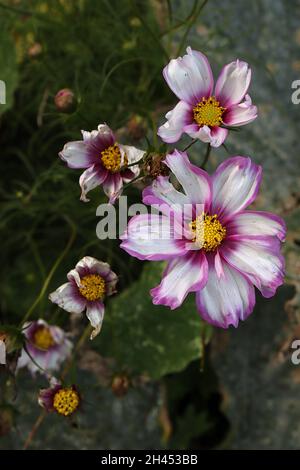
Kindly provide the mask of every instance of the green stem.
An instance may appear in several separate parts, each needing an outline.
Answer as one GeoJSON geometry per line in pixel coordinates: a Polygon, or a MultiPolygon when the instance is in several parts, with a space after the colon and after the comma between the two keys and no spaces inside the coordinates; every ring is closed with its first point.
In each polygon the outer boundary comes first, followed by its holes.
{"type": "Polygon", "coordinates": [[[211,149],[211,145],[209,144],[208,143],[207,148],[202,164],[199,166],[203,169],[205,169],[205,167],[208,161],[210,155],[211,149]]]}
{"type": "Polygon", "coordinates": [[[185,152],[186,151],[193,145],[198,141],[198,139],[194,139],[181,151],[185,152]]]}
{"type": "Polygon", "coordinates": [[[55,262],[50,271],[44,283],[40,292],[35,300],[24,316],[20,324],[20,327],[27,321],[38,304],[39,304],[43,297],[56,270],[63,259],[68,252],[72,245],[74,241],[76,233],[76,228],[72,221],[65,216],[66,221],[67,221],[71,228],[71,233],[67,244],[65,248],[55,262]]]}

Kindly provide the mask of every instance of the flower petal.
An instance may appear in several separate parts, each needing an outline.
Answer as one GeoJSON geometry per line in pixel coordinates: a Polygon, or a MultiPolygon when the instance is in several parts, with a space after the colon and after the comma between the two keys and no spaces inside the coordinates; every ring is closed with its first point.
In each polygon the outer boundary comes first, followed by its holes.
{"type": "Polygon", "coordinates": [[[274,214],[268,212],[250,211],[246,211],[236,214],[234,217],[226,226],[227,233],[227,237],[236,235],[249,236],[277,236],[280,241],[284,241],[286,234],[286,225],[282,218],[274,214]]]}
{"type": "Polygon", "coordinates": [[[175,150],[172,153],[167,155],[164,161],[166,164],[174,174],[179,182],[182,186],[184,191],[187,196],[190,203],[195,204],[205,204],[205,210],[208,209],[211,203],[211,181],[209,176],[206,172],[195,165],[191,164],[186,153],[175,150]]]}
{"type": "Polygon", "coordinates": [[[88,150],[88,147],[85,141],[73,141],[73,142],[69,142],[64,145],[63,150],[59,154],[60,158],[67,163],[67,166],[73,169],[88,168],[95,163],[95,159],[88,150]]]}
{"type": "Polygon", "coordinates": [[[248,124],[249,123],[256,119],[257,115],[257,107],[253,105],[250,96],[246,94],[245,101],[239,104],[234,105],[228,109],[225,113],[223,117],[224,124],[234,127],[248,124]]]}
{"type": "Polygon", "coordinates": [[[121,191],[123,186],[123,180],[120,174],[121,173],[109,173],[103,184],[103,188],[104,192],[109,198],[109,202],[113,205],[117,198],[121,195],[121,191]]]}
{"type": "Polygon", "coordinates": [[[197,104],[204,96],[208,96],[211,94],[213,86],[213,78],[211,68],[207,59],[203,54],[188,47],[187,50],[187,54],[176,59],[172,59],[162,72],[168,85],[178,98],[190,104],[197,104]]]}
{"type": "Polygon", "coordinates": [[[277,237],[267,236],[263,237],[249,236],[240,236],[233,239],[228,239],[221,250],[222,256],[229,264],[233,266],[245,275],[261,292],[263,296],[268,298],[274,295],[278,286],[284,283],[284,260],[280,252],[280,242],[277,237]]]}
{"type": "Polygon", "coordinates": [[[162,216],[155,214],[145,214],[136,216],[131,219],[125,232],[120,238],[123,241],[120,246],[131,255],[142,260],[164,260],[169,259],[175,256],[181,256],[185,254],[188,249],[185,245],[185,240],[177,238],[174,232],[174,226],[167,217],[162,216]]]}
{"type": "Polygon", "coordinates": [[[207,125],[200,127],[196,124],[192,124],[185,126],[184,130],[188,135],[194,139],[198,139],[205,143],[209,143],[213,147],[219,147],[225,140],[228,134],[228,130],[217,126],[211,128],[207,125]]]}
{"type": "Polygon", "coordinates": [[[143,203],[149,205],[155,205],[160,206],[161,212],[167,215],[171,212],[175,212],[181,215],[183,211],[185,205],[189,205],[189,200],[186,195],[176,190],[170,182],[168,177],[160,176],[153,181],[151,186],[147,187],[143,190],[143,203]]]}
{"type": "Polygon", "coordinates": [[[183,101],[179,101],[177,105],[170,111],[166,115],[167,122],[161,126],[159,128],[157,133],[164,142],[171,143],[178,141],[184,131],[184,127],[190,124],[193,120],[191,113],[191,106],[187,103],[183,101]]]}
{"type": "Polygon", "coordinates": [[[223,261],[222,266],[223,275],[219,277],[216,272],[213,260],[209,261],[209,271],[207,284],[202,290],[196,293],[196,301],[198,310],[203,319],[209,323],[219,327],[227,328],[231,325],[237,327],[239,320],[245,320],[252,311],[255,304],[255,293],[254,288],[245,277],[235,269],[223,261]]]}
{"type": "Polygon", "coordinates": [[[262,168],[254,163],[249,157],[236,156],[228,159],[221,163],[212,177],[213,185],[212,212],[218,214],[223,223],[233,217],[237,212],[241,211],[255,200],[260,186],[262,175],[262,168]]]}
{"type": "Polygon", "coordinates": [[[194,292],[204,287],[207,281],[208,267],[206,257],[202,251],[195,251],[185,256],[170,261],[166,270],[163,275],[161,283],[150,291],[153,301],[155,305],[159,304],[168,306],[172,309],[179,307],[187,296],[189,292],[194,292]]]}
{"type": "Polygon", "coordinates": [[[83,311],[86,305],[86,301],[81,297],[73,284],[68,282],[61,286],[55,291],[50,294],[49,297],[50,301],[58,305],[65,310],[69,312],[80,313],[83,311]]]}
{"type": "Polygon", "coordinates": [[[104,304],[100,301],[94,301],[96,302],[92,302],[88,303],[86,311],[87,318],[88,318],[91,324],[91,325],[94,329],[90,337],[91,340],[95,338],[100,332],[103,320],[105,309],[104,304]]]}
{"type": "Polygon", "coordinates": [[[87,202],[90,200],[86,196],[89,191],[102,184],[106,179],[109,173],[99,165],[94,165],[87,169],[80,177],[79,182],[81,189],[81,195],[80,200],[85,201],[83,202],[87,202]]]}
{"type": "Polygon", "coordinates": [[[246,94],[250,84],[251,78],[251,70],[246,62],[241,61],[237,59],[237,60],[230,63],[224,66],[218,79],[216,84],[215,91],[216,98],[220,103],[223,107],[229,107],[239,103],[243,99],[246,94]]]}

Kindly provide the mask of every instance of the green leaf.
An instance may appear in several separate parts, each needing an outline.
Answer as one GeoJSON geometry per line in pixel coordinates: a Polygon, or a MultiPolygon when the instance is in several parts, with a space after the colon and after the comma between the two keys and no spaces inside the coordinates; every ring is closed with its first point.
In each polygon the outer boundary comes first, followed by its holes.
{"type": "Polygon", "coordinates": [[[117,297],[112,299],[106,313],[102,332],[93,344],[104,356],[113,356],[117,363],[117,367],[139,374],[146,374],[155,379],[169,373],[179,371],[186,367],[189,362],[202,356],[203,348],[203,343],[207,343],[211,334],[211,328],[202,321],[196,310],[194,295],[189,295],[182,307],[173,311],[166,307],[153,305],[149,290],[160,282],[163,268],[163,263],[147,263],[139,280],[134,283],[117,297]]]}

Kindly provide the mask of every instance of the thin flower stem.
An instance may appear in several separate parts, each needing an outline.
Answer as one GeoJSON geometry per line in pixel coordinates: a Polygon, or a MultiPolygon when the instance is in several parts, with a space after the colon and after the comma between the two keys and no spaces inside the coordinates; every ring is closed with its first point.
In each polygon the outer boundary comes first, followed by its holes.
{"type": "Polygon", "coordinates": [[[135,182],[142,179],[144,177],[142,176],[138,176],[136,177],[128,183],[123,186],[122,190],[124,191],[124,189],[125,189],[131,185],[135,182]]]}
{"type": "Polygon", "coordinates": [[[37,431],[44,420],[47,414],[45,410],[43,410],[37,419],[26,440],[23,447],[23,450],[27,450],[33,439],[37,431]]]}
{"type": "Polygon", "coordinates": [[[28,310],[24,316],[20,324],[20,327],[27,321],[38,304],[39,304],[43,297],[56,270],[59,265],[71,247],[74,241],[76,234],[76,228],[72,221],[69,218],[65,217],[66,221],[67,221],[71,228],[71,233],[67,244],[65,248],[55,262],[48,275],[44,283],[40,292],[34,302],[28,310]]]}
{"type": "Polygon", "coordinates": [[[185,152],[186,151],[193,145],[198,141],[198,139],[194,139],[181,151],[185,152]]]}
{"type": "Polygon", "coordinates": [[[207,148],[202,164],[199,166],[203,169],[205,169],[205,167],[208,161],[210,155],[211,149],[211,145],[209,144],[208,143],[207,148]]]}

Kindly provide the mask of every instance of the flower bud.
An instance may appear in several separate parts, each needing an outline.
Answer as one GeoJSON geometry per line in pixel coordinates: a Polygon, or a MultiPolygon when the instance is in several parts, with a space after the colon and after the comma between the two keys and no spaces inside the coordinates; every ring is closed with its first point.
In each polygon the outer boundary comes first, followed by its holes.
{"type": "Polygon", "coordinates": [[[116,375],[113,379],[112,381],[111,388],[113,392],[116,396],[120,398],[127,394],[130,385],[130,381],[128,377],[125,375],[116,375]]]}
{"type": "Polygon", "coordinates": [[[74,111],[76,107],[76,99],[74,94],[71,89],[65,88],[57,92],[57,93],[54,99],[55,105],[58,111],[62,112],[63,113],[70,113],[74,111]]]}

